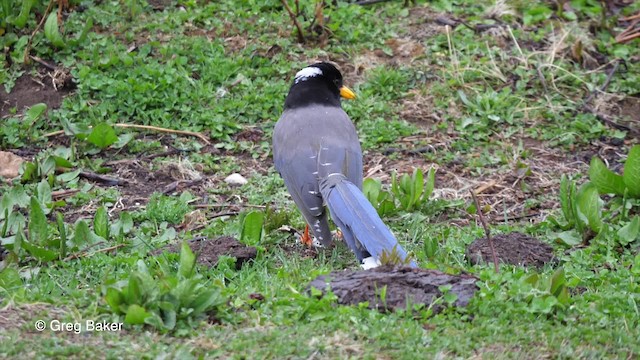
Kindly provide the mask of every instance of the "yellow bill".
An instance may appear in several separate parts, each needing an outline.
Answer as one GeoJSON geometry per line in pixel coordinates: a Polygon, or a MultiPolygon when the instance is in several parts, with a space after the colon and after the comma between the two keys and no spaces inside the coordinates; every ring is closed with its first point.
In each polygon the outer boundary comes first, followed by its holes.
{"type": "Polygon", "coordinates": [[[345,86],[342,86],[340,89],[340,96],[343,98],[351,100],[355,99],[356,97],[355,93],[352,90],[345,86]]]}

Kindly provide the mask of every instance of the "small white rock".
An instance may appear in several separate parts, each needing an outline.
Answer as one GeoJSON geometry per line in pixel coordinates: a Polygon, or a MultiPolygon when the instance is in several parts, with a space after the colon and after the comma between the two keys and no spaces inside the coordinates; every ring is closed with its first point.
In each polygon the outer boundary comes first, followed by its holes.
{"type": "Polygon", "coordinates": [[[232,185],[236,185],[238,186],[246,184],[248,181],[246,178],[241,175],[237,173],[233,173],[225,178],[224,180],[227,184],[232,185]]]}
{"type": "Polygon", "coordinates": [[[363,259],[361,266],[364,270],[368,270],[374,268],[375,268],[381,265],[380,261],[375,258],[371,256],[363,259]]]}

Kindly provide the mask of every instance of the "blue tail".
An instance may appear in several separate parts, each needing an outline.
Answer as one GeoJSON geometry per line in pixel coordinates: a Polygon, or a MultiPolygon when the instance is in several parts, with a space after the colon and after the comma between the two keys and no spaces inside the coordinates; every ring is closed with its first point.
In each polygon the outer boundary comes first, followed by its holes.
{"type": "MultiPolygon", "coordinates": [[[[342,174],[332,174],[320,181],[320,191],[328,206],[333,220],[342,231],[345,241],[361,263],[367,252],[375,258],[379,260],[383,252],[391,253],[394,247],[403,260],[407,259],[407,254],[397,241],[389,229],[382,221],[374,208],[359,189],[342,174]]],[[[415,262],[411,261],[409,266],[418,267],[415,262]]]]}

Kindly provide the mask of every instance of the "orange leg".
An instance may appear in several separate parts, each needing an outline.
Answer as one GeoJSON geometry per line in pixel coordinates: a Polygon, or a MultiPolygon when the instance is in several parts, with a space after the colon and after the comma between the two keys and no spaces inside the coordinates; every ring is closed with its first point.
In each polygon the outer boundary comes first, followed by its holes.
{"type": "Polygon", "coordinates": [[[302,243],[310,247],[312,246],[313,242],[311,237],[309,234],[309,228],[308,223],[305,227],[305,229],[303,234],[301,237],[301,243],[302,243]]]}

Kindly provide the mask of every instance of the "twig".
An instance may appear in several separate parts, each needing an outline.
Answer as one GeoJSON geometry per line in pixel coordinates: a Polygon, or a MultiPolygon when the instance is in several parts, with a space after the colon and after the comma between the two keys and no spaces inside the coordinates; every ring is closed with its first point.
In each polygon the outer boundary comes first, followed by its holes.
{"type": "MultiPolygon", "coordinates": [[[[87,257],[99,253],[111,251],[126,246],[126,244],[117,244],[117,245],[105,248],[99,249],[91,253],[87,253],[87,249],[81,251],[77,253],[72,254],[65,258],[63,261],[67,261],[80,258],[81,257],[87,257]]],[[[103,242],[101,242],[96,244],[96,245],[101,243],[103,242]]]]}
{"type": "Polygon", "coordinates": [[[192,136],[197,137],[207,144],[210,144],[210,142],[203,134],[196,132],[187,131],[181,130],[176,130],[158,127],[154,126],[144,125],[130,124],[118,123],[113,125],[116,127],[125,128],[131,128],[148,130],[178,134],[192,136]]]}
{"type": "Polygon", "coordinates": [[[305,42],[305,38],[300,24],[297,19],[296,15],[293,12],[288,4],[287,0],[281,0],[282,3],[285,8],[289,14],[293,22],[297,29],[297,34],[298,42],[303,43],[305,42]]]}
{"type": "Polygon", "coordinates": [[[57,69],[57,67],[48,63],[40,58],[36,56],[29,55],[30,58],[36,62],[42,65],[48,69],[52,71],[58,70],[57,69]]]}
{"type": "Polygon", "coordinates": [[[71,196],[79,192],[81,190],[77,189],[67,189],[69,190],[65,190],[55,191],[51,193],[52,199],[60,199],[65,198],[69,196],[71,196]]]}
{"type": "MultiPolygon", "coordinates": [[[[118,123],[113,125],[114,127],[127,128],[141,129],[162,132],[179,134],[197,137],[203,141],[207,144],[210,144],[210,142],[203,134],[195,132],[180,130],[176,130],[164,128],[154,126],[131,124],[118,123]]],[[[42,135],[45,137],[49,137],[61,135],[66,132],[63,130],[56,131],[52,132],[42,135]]]]}
{"type": "Polygon", "coordinates": [[[363,0],[353,3],[356,5],[364,6],[369,5],[377,4],[378,3],[390,1],[391,0],[363,0]]]}
{"type": "Polygon", "coordinates": [[[54,0],[50,0],[50,1],[43,15],[43,16],[37,26],[32,33],[27,42],[27,44],[24,51],[23,59],[24,63],[28,63],[30,50],[31,49],[32,41],[37,32],[38,32],[46,20],[50,12],[54,2],[54,0]]]}
{"type": "Polygon", "coordinates": [[[236,216],[240,213],[238,212],[223,212],[225,213],[221,213],[215,214],[209,217],[209,219],[212,219],[227,216],[236,216]]]}
{"type": "Polygon", "coordinates": [[[476,195],[474,191],[470,190],[470,192],[474,201],[479,219],[484,229],[491,251],[494,264],[495,273],[499,273],[499,266],[493,242],[488,225],[487,224],[482,213],[482,210],[476,195]]]}
{"type": "MultiPolygon", "coordinates": [[[[612,68],[607,75],[607,77],[604,83],[597,92],[604,92],[608,87],[610,83],[620,64],[621,60],[617,60],[619,61],[614,61],[613,67],[612,68]]],[[[584,101],[584,105],[588,104],[595,95],[597,91],[593,89],[589,94],[585,100],[584,101]]]]}
{"type": "Polygon", "coordinates": [[[84,178],[90,180],[103,183],[109,186],[114,186],[121,185],[124,181],[120,179],[112,177],[101,175],[95,173],[83,171],[79,173],[79,176],[84,178]]]}
{"type": "Polygon", "coordinates": [[[176,190],[179,186],[181,190],[182,190],[200,183],[205,179],[203,178],[197,178],[199,179],[189,180],[178,180],[171,183],[164,187],[163,192],[163,194],[167,194],[172,192],[176,190]]]}
{"type": "Polygon", "coordinates": [[[268,206],[262,205],[240,204],[223,204],[219,203],[217,204],[202,204],[194,205],[194,208],[198,209],[202,208],[221,207],[219,208],[232,207],[238,207],[242,208],[244,207],[249,208],[253,208],[264,209],[268,206]]]}

